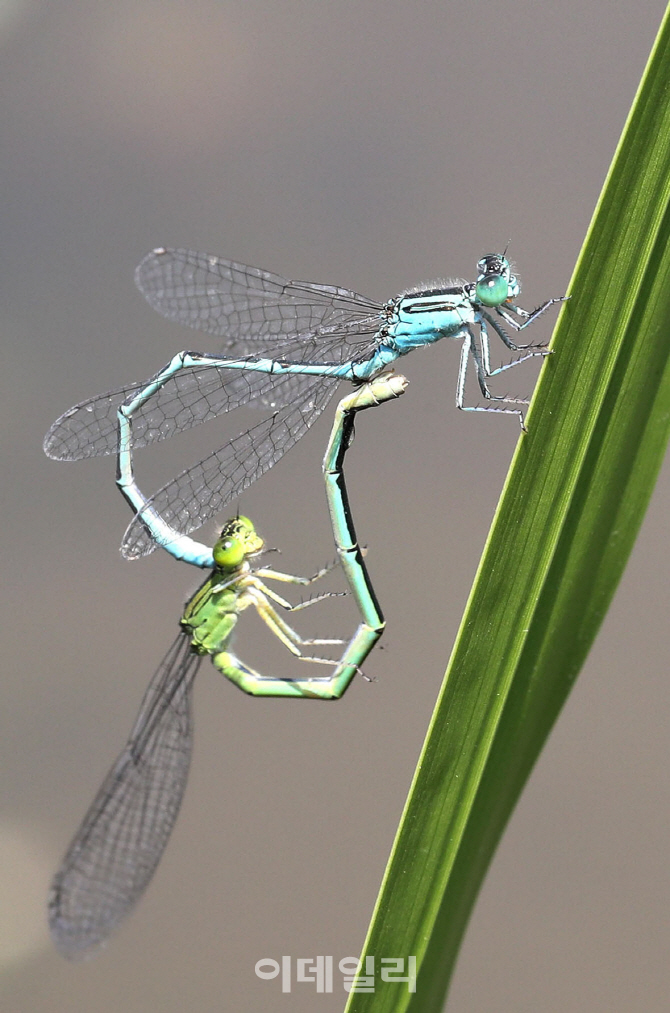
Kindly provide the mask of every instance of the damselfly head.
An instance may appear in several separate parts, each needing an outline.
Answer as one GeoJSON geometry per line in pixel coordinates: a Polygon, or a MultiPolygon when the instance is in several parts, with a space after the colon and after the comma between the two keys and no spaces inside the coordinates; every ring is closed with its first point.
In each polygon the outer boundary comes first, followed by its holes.
{"type": "Polygon", "coordinates": [[[226,522],[213,549],[213,556],[216,566],[225,570],[234,570],[241,566],[249,556],[254,555],[262,550],[264,544],[262,539],[257,533],[253,524],[249,518],[240,515],[226,522]]]}
{"type": "Polygon", "coordinates": [[[482,258],[477,265],[478,276],[476,284],[476,299],[483,305],[489,307],[496,307],[507,301],[514,299],[518,295],[520,288],[517,278],[511,272],[511,265],[504,255],[498,254],[490,254],[482,258]]]}

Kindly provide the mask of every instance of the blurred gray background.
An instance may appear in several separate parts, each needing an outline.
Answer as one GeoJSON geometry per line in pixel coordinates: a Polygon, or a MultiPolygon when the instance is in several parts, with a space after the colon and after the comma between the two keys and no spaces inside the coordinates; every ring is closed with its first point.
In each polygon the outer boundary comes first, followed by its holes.
{"type": "MultiPolygon", "coordinates": [[[[401,363],[412,384],[401,402],[361,417],[347,469],[357,525],[389,624],[383,646],[338,705],[250,700],[203,665],[196,691],[196,751],[185,804],[167,853],[142,904],[105,951],[86,964],[69,965],[52,950],[43,923],[47,884],[101,779],[125,740],[146,684],[175,633],[181,605],[199,575],[165,556],[127,564],[116,550],[130,514],[115,489],[113,459],[59,465],[42,456],[41,438],[56,416],[83,398],[152,373],[181,348],[210,349],[208,339],[161,320],[133,288],[133,267],[148,250],[160,244],[207,250],[298,278],[344,285],[381,300],[422,281],[446,276],[471,278],[479,255],[510,245],[528,307],[564,292],[664,8],[663,2],[440,2],[316,0],[117,0],[115,4],[2,0],[0,14],[2,419],[3,541],[2,813],[0,819],[0,1006],[8,1012],[337,1011],[345,1004],[339,975],[331,996],[297,983],[289,995],[253,974],[259,958],[357,955],[463,607],[518,434],[514,419],[460,415],[453,406],[458,348],[445,342],[401,363]]],[[[668,592],[670,473],[665,471],[611,612],[503,839],[471,921],[450,996],[451,1013],[666,1010],[670,976],[668,592]]],[[[319,469],[329,424],[326,416],[293,452],[244,496],[241,505],[294,572],[310,572],[334,554],[319,469]]],[[[142,485],[148,490],[240,428],[234,417],[137,456],[142,485]]],[[[348,602],[323,604],[303,615],[300,629],[322,635],[350,631],[356,618],[348,602]]],[[[238,651],[268,672],[279,668],[278,650],[246,616],[238,651]]],[[[505,385],[528,393],[537,371],[520,369],[505,385]]],[[[533,331],[549,337],[553,318],[533,331]]]]}

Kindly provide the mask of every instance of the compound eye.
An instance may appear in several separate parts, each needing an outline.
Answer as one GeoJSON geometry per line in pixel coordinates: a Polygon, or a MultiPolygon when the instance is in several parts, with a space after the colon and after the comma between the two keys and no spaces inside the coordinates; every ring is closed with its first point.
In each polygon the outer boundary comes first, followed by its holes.
{"type": "Polygon", "coordinates": [[[232,537],[222,537],[215,545],[213,551],[213,557],[216,564],[219,567],[232,570],[240,566],[244,561],[246,554],[242,540],[232,537]]]}
{"type": "Polygon", "coordinates": [[[476,285],[476,297],[479,302],[485,306],[492,307],[501,305],[508,297],[509,287],[507,278],[497,274],[488,274],[487,276],[479,278],[476,285]]]}

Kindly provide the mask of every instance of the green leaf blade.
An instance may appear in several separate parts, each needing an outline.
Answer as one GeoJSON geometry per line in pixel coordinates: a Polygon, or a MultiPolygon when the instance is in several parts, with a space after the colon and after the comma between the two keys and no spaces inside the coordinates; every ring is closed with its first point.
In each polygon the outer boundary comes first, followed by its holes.
{"type": "Polygon", "coordinates": [[[417,955],[417,991],[378,980],[375,994],[351,994],[347,1013],[441,1011],[460,943],[477,893],[507,820],[591,646],[618,584],[646,509],[670,436],[670,19],[666,15],[609,174],[571,284],[572,299],[562,310],[554,341],[555,354],[546,361],[528,421],[529,434],[521,438],[461,626],[380,893],[364,954],[380,958],[417,955]]]}

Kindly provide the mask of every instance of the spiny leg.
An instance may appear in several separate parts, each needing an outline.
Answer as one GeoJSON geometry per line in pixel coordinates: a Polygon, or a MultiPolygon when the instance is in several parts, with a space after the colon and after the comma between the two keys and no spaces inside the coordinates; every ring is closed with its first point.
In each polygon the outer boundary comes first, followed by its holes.
{"type": "MultiPolygon", "coordinates": [[[[511,303],[495,307],[496,313],[504,319],[515,331],[520,332],[532,323],[554,304],[566,301],[570,297],[557,297],[547,301],[535,310],[531,312],[511,303]],[[515,319],[511,313],[515,313],[522,318],[523,323],[515,319]]],[[[550,354],[545,344],[520,344],[513,342],[502,326],[491,313],[483,309],[482,318],[489,322],[506,346],[514,351],[532,348],[538,349],[534,354],[550,354]]]]}
{"type": "MultiPolygon", "coordinates": [[[[468,327],[461,350],[457,383],[456,406],[463,411],[489,412],[516,415],[519,419],[522,430],[526,432],[523,412],[518,409],[500,407],[492,405],[482,405],[468,406],[464,404],[467,369],[470,357],[473,361],[478,382],[482,394],[487,400],[526,404],[525,400],[503,397],[497,397],[491,394],[486,382],[487,375],[495,375],[498,371],[487,374],[478,350],[475,337],[468,327]]],[[[486,353],[488,358],[488,340],[486,335],[485,341],[486,353]]]]}
{"type": "MultiPolygon", "coordinates": [[[[340,564],[340,560],[336,559],[322,567],[314,574],[308,577],[286,573],[269,568],[254,569],[255,576],[304,586],[310,585],[328,574],[340,564]]],[[[292,604],[283,599],[264,584],[264,590],[266,594],[289,611],[298,611],[331,597],[343,597],[349,592],[335,592],[331,591],[314,595],[303,601],[292,604]]]]}
{"type": "Polygon", "coordinates": [[[514,330],[518,332],[524,329],[532,323],[548,310],[552,306],[569,300],[569,296],[550,298],[534,310],[530,312],[515,304],[509,303],[496,307],[496,310],[514,330]],[[519,323],[509,314],[513,313],[522,318],[523,322],[519,323]]]}
{"type": "MultiPolygon", "coordinates": [[[[260,617],[287,648],[292,653],[298,657],[302,657],[299,647],[305,645],[326,645],[343,643],[343,639],[304,638],[287,623],[270,603],[267,596],[271,596],[283,607],[290,611],[295,611],[296,607],[277,596],[261,582],[252,577],[253,585],[247,590],[260,617]]],[[[334,665],[333,659],[305,659],[334,665]]]]}
{"type": "Polygon", "coordinates": [[[338,558],[331,563],[327,564],[321,568],[314,574],[308,577],[290,574],[275,570],[271,568],[259,568],[254,570],[255,574],[260,577],[301,585],[305,586],[315,582],[325,576],[338,566],[340,562],[338,558]]]}
{"type": "MultiPolygon", "coordinates": [[[[264,595],[270,598],[288,611],[292,612],[299,611],[329,598],[346,596],[347,592],[341,592],[329,591],[316,594],[305,600],[292,604],[266,585],[258,578],[261,574],[269,578],[274,576],[273,571],[263,570],[254,570],[252,580],[254,586],[258,588],[264,595]]],[[[298,578],[290,582],[302,585],[312,582],[312,578],[298,578]]],[[[278,579],[284,579],[293,575],[282,574],[278,579]]],[[[342,640],[332,642],[342,643],[342,640]]]]}
{"type": "Polygon", "coordinates": [[[486,329],[486,323],[490,324],[508,349],[515,351],[522,351],[528,349],[534,349],[525,355],[513,361],[510,365],[515,365],[526,358],[539,355],[540,356],[551,354],[548,350],[546,344],[534,344],[520,345],[513,342],[502,326],[490,313],[482,312],[480,323],[480,328],[486,329]]]}
{"type": "MultiPolygon", "coordinates": [[[[490,345],[487,325],[485,319],[479,321],[482,363],[481,363],[485,377],[490,378],[508,370],[533,357],[544,357],[551,353],[543,346],[537,346],[537,350],[530,351],[518,357],[511,362],[505,363],[495,369],[491,369],[490,362],[490,345]]],[[[516,403],[528,404],[528,399],[519,399],[507,397],[493,399],[509,401],[516,403]]],[[[496,325],[495,321],[490,321],[498,334],[501,336],[505,333],[496,325]]],[[[516,351],[518,347],[506,342],[511,349],[516,351]]],[[[475,342],[473,337],[473,347],[475,342]]]]}

